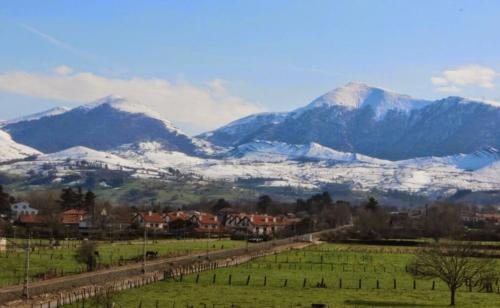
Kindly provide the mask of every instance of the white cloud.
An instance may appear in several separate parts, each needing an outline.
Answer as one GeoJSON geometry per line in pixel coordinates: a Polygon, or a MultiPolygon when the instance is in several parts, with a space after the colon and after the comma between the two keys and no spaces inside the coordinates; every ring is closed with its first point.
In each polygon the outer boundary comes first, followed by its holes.
{"type": "Polygon", "coordinates": [[[163,79],[152,79],[136,78],[128,79],[108,78],[88,72],[74,72],[70,67],[60,66],[54,69],[55,74],[40,74],[21,71],[6,72],[0,75],[0,90],[37,98],[60,100],[65,102],[86,103],[114,94],[137,101],[158,112],[167,119],[180,126],[195,132],[216,128],[238,118],[264,110],[259,106],[227,93],[224,81],[217,79],[207,82],[207,87],[200,87],[184,82],[172,83],[163,79]]]}
{"type": "Polygon", "coordinates": [[[437,86],[436,90],[442,92],[454,92],[452,93],[460,92],[464,86],[475,86],[483,88],[491,88],[495,87],[494,80],[499,74],[493,69],[478,65],[466,65],[455,69],[445,70],[438,76],[431,76],[431,83],[437,86]]]}
{"type": "Polygon", "coordinates": [[[71,74],[73,71],[73,69],[65,65],[61,65],[54,68],[54,71],[56,74],[65,76],[71,74]]]}

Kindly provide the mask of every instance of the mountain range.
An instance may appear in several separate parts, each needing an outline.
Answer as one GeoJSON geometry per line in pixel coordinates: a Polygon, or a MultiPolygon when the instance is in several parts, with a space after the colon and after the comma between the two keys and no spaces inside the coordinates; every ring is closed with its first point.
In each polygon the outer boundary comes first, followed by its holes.
{"type": "Polygon", "coordinates": [[[70,161],[89,162],[111,169],[128,170],[138,177],[161,177],[175,169],[183,173],[196,174],[202,177],[236,181],[243,178],[262,179],[263,186],[295,186],[318,188],[333,183],[348,185],[351,189],[366,190],[375,189],[408,191],[432,195],[449,194],[459,189],[478,190],[500,190],[500,132],[500,104],[458,97],[450,97],[434,101],[417,99],[360,83],[350,83],[319,97],[304,107],[288,112],[255,114],[235,121],[216,130],[191,137],[179,130],[168,120],[137,102],[133,102],[118,96],[109,96],[92,103],[72,109],[60,108],[0,123],[0,172],[24,175],[40,172],[49,164],[63,174],[69,172],[65,165],[70,161]]]}

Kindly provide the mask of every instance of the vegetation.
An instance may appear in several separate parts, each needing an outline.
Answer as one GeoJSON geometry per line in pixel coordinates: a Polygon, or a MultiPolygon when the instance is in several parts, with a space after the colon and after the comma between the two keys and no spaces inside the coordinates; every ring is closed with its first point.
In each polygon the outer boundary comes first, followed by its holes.
{"type": "MultiPolygon", "coordinates": [[[[79,251],[82,242],[74,240],[58,242],[59,246],[49,247],[51,240],[33,239],[32,246],[36,248],[31,252],[30,275],[32,279],[50,278],[56,275],[67,275],[87,271],[87,260],[75,257],[89,254],[79,251]]],[[[132,241],[97,242],[98,257],[96,267],[102,267],[113,265],[117,266],[129,261],[133,262],[142,259],[143,243],[140,239],[132,241]]],[[[24,263],[24,253],[22,249],[25,239],[10,239],[8,244],[10,248],[7,252],[0,252],[0,286],[14,284],[22,282],[24,263]]],[[[207,247],[207,240],[155,240],[151,236],[146,246],[148,250],[157,251],[159,256],[176,256],[205,251],[207,247]]],[[[210,250],[226,249],[244,247],[245,243],[241,241],[233,241],[225,239],[211,239],[208,246],[210,250]]]]}
{"type": "Polygon", "coordinates": [[[455,303],[456,291],[461,287],[466,285],[470,288],[477,286],[488,292],[494,292],[492,287],[498,276],[495,260],[491,258],[486,258],[482,257],[478,248],[466,243],[449,246],[437,245],[430,248],[419,250],[416,255],[410,266],[410,270],[415,277],[426,279],[439,279],[445,282],[450,291],[450,305],[454,307],[455,303]]]}
{"type": "MultiPolygon", "coordinates": [[[[120,307],[145,307],[185,307],[191,305],[195,307],[235,307],[310,307],[312,303],[327,304],[331,307],[418,307],[422,306],[443,307],[448,305],[447,296],[448,288],[445,283],[439,280],[415,280],[407,269],[407,265],[411,262],[416,247],[386,247],[374,245],[332,244],[325,244],[320,246],[264,257],[236,267],[219,269],[212,271],[186,276],[181,280],[169,280],[146,286],[117,293],[113,297],[113,301],[120,307]]],[[[458,305],[462,307],[498,307],[500,303],[499,294],[460,287],[457,293],[458,305]]]]}

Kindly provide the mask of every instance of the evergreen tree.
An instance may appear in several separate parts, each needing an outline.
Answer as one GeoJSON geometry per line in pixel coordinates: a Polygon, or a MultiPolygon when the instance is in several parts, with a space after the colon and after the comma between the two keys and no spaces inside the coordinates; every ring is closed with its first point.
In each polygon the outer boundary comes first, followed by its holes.
{"type": "Polygon", "coordinates": [[[3,187],[4,186],[0,185],[0,213],[2,214],[6,214],[6,215],[10,214],[11,208],[10,210],[10,206],[12,199],[12,198],[8,193],[4,192],[3,187]]]}
{"type": "Polygon", "coordinates": [[[222,198],[220,199],[218,199],[216,203],[212,206],[212,212],[217,213],[222,209],[231,207],[231,204],[224,199],[222,198]]]}
{"type": "Polygon", "coordinates": [[[83,208],[92,213],[93,217],[95,215],[94,210],[95,212],[95,201],[97,197],[90,189],[85,195],[83,203],[83,208]]]}
{"type": "Polygon", "coordinates": [[[365,207],[367,210],[376,211],[378,208],[379,203],[378,202],[374,197],[370,197],[365,205],[365,207]]]}
{"type": "Polygon", "coordinates": [[[272,203],[272,199],[267,195],[263,195],[258,198],[257,207],[257,211],[260,213],[267,213],[267,211],[269,207],[272,203]]]}

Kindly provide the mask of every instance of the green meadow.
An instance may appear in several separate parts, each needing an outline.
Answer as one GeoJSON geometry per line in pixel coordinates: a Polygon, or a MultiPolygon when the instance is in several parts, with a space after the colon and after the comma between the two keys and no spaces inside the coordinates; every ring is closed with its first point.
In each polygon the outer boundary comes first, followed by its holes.
{"type": "MultiPolygon", "coordinates": [[[[76,251],[80,243],[79,241],[60,241],[60,247],[51,249],[47,245],[48,241],[34,239],[31,244],[36,249],[30,253],[30,277],[34,280],[41,279],[42,273],[52,272],[47,275],[57,272],[58,275],[67,275],[81,272],[87,269],[85,265],[77,262],[75,259],[76,251]]],[[[189,240],[148,240],[146,248],[149,251],[158,251],[159,256],[163,257],[185,255],[193,253],[199,253],[207,250],[207,247],[211,251],[223,249],[237,248],[245,245],[244,241],[235,241],[224,239],[211,239],[207,244],[207,240],[201,239],[191,239],[189,240]]],[[[143,241],[139,240],[131,241],[99,242],[98,247],[99,254],[98,263],[102,266],[117,265],[139,259],[143,253],[143,241]]],[[[22,282],[24,270],[25,251],[21,248],[25,244],[26,240],[15,239],[16,247],[0,253],[0,286],[16,284],[22,282]]]]}
{"type": "MultiPolygon", "coordinates": [[[[425,280],[414,280],[404,267],[411,260],[413,248],[396,248],[376,246],[332,244],[324,244],[301,250],[295,250],[276,255],[267,256],[239,266],[189,275],[177,280],[168,280],[136,289],[127,290],[114,295],[113,300],[119,307],[309,307],[313,304],[326,304],[330,307],[446,307],[449,302],[449,294],[445,285],[441,281],[425,280]]],[[[457,294],[457,307],[500,307],[500,296],[497,292],[499,286],[495,284],[495,293],[486,293],[462,288],[457,294]]]]}

